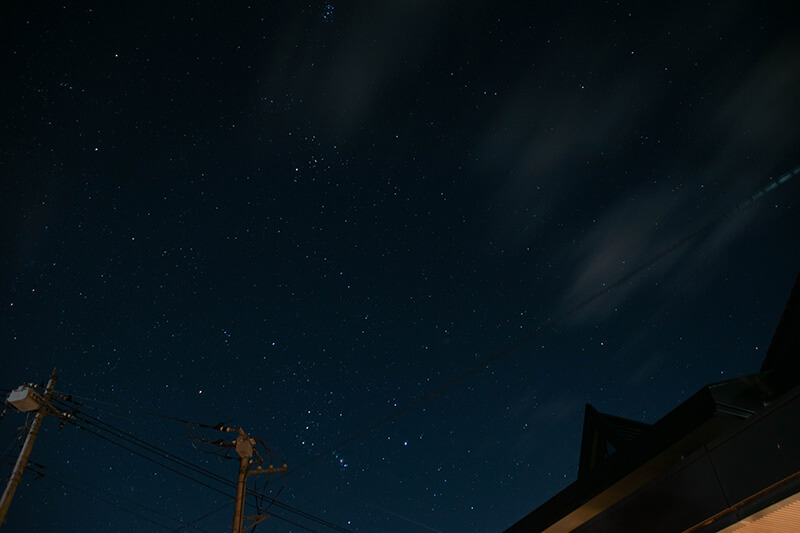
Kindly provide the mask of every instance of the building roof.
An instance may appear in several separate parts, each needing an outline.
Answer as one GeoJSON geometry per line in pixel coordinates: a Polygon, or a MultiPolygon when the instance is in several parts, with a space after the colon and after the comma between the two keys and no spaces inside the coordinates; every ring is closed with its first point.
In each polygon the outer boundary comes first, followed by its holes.
{"type": "Polygon", "coordinates": [[[724,530],[754,533],[767,521],[779,521],[800,513],[800,431],[789,431],[800,417],[800,281],[798,277],[759,373],[705,386],[653,425],[601,413],[587,403],[577,480],[508,529],[512,533],[532,531],[561,532],[677,531],[709,532],[731,527],[743,528],[724,530]]]}

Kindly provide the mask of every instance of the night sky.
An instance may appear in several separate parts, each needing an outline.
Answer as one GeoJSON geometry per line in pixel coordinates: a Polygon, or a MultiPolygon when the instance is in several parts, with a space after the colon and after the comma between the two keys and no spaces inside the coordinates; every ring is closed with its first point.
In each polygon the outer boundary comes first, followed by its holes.
{"type": "MultiPolygon", "coordinates": [[[[0,388],[45,381],[57,365],[62,407],[78,407],[72,424],[46,418],[3,531],[225,531],[231,528],[234,491],[210,473],[235,483],[239,457],[201,441],[234,437],[197,424],[240,426],[284,458],[290,469],[273,514],[257,531],[336,531],[317,519],[351,532],[501,531],[576,479],[584,404],[620,416],[653,423],[705,384],[757,371],[800,267],[800,175],[736,210],[736,206],[800,165],[800,36],[789,2],[470,2],[417,0],[393,2],[4,2],[0,19],[0,388]],[[187,461],[178,465],[134,443],[146,443],[187,461]],[[155,457],[178,473],[140,457],[155,457]]],[[[10,411],[0,422],[3,484],[19,449],[25,415],[10,411]]],[[[266,494],[275,496],[284,479],[272,476],[266,494]]]]}

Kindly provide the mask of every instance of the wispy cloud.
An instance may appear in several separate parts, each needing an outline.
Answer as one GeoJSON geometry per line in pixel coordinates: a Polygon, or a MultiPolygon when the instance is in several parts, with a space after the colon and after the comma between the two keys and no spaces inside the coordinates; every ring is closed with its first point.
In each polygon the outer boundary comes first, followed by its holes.
{"type": "Polygon", "coordinates": [[[407,84],[416,77],[419,63],[428,51],[435,36],[445,1],[418,1],[368,4],[360,10],[346,14],[334,11],[328,38],[309,41],[307,25],[321,23],[304,18],[288,22],[271,57],[265,60],[263,71],[265,94],[291,97],[292,117],[309,117],[342,138],[351,135],[376,114],[376,110],[387,104],[384,97],[391,85],[404,79],[407,84]]]}
{"type": "MultiPolygon", "coordinates": [[[[680,95],[653,68],[653,62],[624,64],[609,58],[610,43],[593,43],[582,62],[570,68],[534,58],[535,68],[489,122],[479,146],[486,169],[497,180],[493,204],[501,206],[489,231],[507,247],[527,246],[541,235],[559,235],[572,246],[558,258],[560,271],[567,273],[560,310],[567,310],[648,262],[765,185],[770,175],[787,170],[798,162],[786,161],[787,154],[800,154],[800,62],[800,39],[786,40],[761,55],[763,59],[754,63],[747,54],[730,56],[708,35],[695,35],[687,43],[688,48],[718,48],[708,58],[721,57],[686,74],[692,81],[679,80],[680,95]],[[638,138],[657,128],[671,136],[650,156],[638,138]],[[639,174],[619,178],[609,174],[615,167],[639,174]],[[601,178],[617,188],[590,182],[601,178]],[[665,113],[664,100],[671,101],[670,113],[665,113]]],[[[751,206],[675,250],[601,299],[603,304],[586,308],[577,319],[598,318],[653,283],[666,284],[677,292],[695,289],[704,282],[703,273],[733,244],[747,224],[764,206],[751,206]]],[[[722,12],[712,23],[730,33],[745,23],[746,9],[722,12]]]]}
{"type": "MultiPolygon", "coordinates": [[[[780,45],[743,77],[738,85],[731,87],[727,99],[715,119],[714,130],[720,134],[720,141],[703,166],[693,169],[693,178],[679,181],[687,190],[676,190],[674,183],[649,183],[610,204],[573,253],[572,263],[573,280],[563,302],[565,308],[599,290],[668,249],[717,216],[728,211],[766,182],[776,162],[800,141],[800,131],[794,118],[800,115],[800,67],[792,58],[800,54],[800,41],[794,40],[780,45]]],[[[604,305],[593,308],[596,313],[607,313],[632,293],[640,291],[655,279],[670,285],[672,293],[696,289],[704,280],[703,272],[733,244],[742,231],[765,204],[756,204],[723,220],[697,239],[678,249],[653,266],[648,273],[631,279],[604,298],[604,305]]]]}

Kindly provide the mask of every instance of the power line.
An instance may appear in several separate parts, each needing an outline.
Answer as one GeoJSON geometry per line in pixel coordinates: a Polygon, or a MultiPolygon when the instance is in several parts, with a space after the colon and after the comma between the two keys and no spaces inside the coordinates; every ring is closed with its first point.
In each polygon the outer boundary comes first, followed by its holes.
{"type": "MultiPolygon", "coordinates": [[[[131,415],[137,409],[134,407],[125,408],[117,403],[103,401],[69,393],[64,393],[60,391],[54,391],[54,395],[56,399],[62,402],[68,402],[71,408],[79,407],[82,409],[90,409],[102,415],[106,415],[112,418],[126,420],[132,423],[137,423],[137,420],[129,416],[124,415],[114,411],[91,405],[85,402],[94,402],[105,405],[114,407],[119,410],[124,411],[131,415]],[[78,398],[83,400],[83,402],[76,401],[74,398],[78,398]]],[[[164,418],[172,418],[165,415],[161,415],[148,411],[144,411],[148,414],[164,418]]]]}
{"type": "MultiPolygon", "coordinates": [[[[636,268],[568,309],[562,313],[539,324],[533,332],[520,338],[470,367],[404,406],[392,412],[368,426],[320,453],[299,466],[290,470],[290,474],[299,471],[351,443],[362,438],[419,406],[435,398],[459,383],[482,371],[496,361],[505,357],[536,338],[548,329],[634,278],[661,260],[701,235],[706,233],[737,212],[758,200],[773,190],[800,174],[800,165],[745,199],[733,208],[723,213],[675,243],[656,254],[636,268]]],[[[90,424],[166,459],[230,487],[232,483],[218,475],[190,463],[97,419],[95,424],[82,418],[84,424],[90,424]],[[100,428],[96,424],[103,424],[113,429],[100,428]]],[[[222,493],[223,492],[168,466],[90,430],[98,436],[179,474],[195,482],[222,493]]],[[[345,530],[307,513],[278,502],[274,502],[276,507],[282,508],[308,519],[339,530],[345,530]]],[[[213,427],[164,416],[162,417],[206,427],[213,427]]],[[[83,429],[87,427],[76,424],[83,429]]]]}
{"type": "Polygon", "coordinates": [[[138,447],[148,451],[170,461],[225,484],[230,484],[229,480],[211,471],[198,466],[187,460],[179,457],[161,448],[141,439],[130,433],[90,415],[83,413],[70,415],[72,417],[91,425],[96,428],[111,434],[138,447]]]}
{"type": "Polygon", "coordinates": [[[87,401],[95,401],[102,404],[108,405],[112,405],[121,410],[120,406],[106,402],[102,402],[98,400],[90,400],[84,399],[84,402],[78,402],[73,399],[74,397],[83,398],[69,393],[64,393],[60,391],[54,391],[54,396],[65,399],[62,401],[67,401],[76,406],[79,406],[84,409],[90,409],[99,413],[132,422],[136,422],[133,418],[117,413],[116,413],[85,403],[87,401]]]}
{"type": "MultiPolygon", "coordinates": [[[[108,442],[144,459],[173,472],[189,480],[199,484],[205,487],[230,497],[230,494],[219,489],[176,469],[132,448],[94,430],[91,425],[82,420],[73,417],[70,422],[79,428],[92,434],[103,440],[108,442]]],[[[215,480],[221,482],[221,480],[215,480]]]]}
{"type": "MultiPolygon", "coordinates": [[[[186,474],[138,451],[89,428],[89,424],[83,425],[71,419],[71,423],[84,430],[106,441],[158,465],[179,475],[184,478],[223,495],[230,496],[230,494],[201,480],[197,479],[186,474]]],[[[340,528],[334,524],[328,523],[323,519],[318,518],[308,513],[294,509],[287,505],[275,502],[277,506],[298,514],[332,528],[342,531],[348,531],[340,528]]],[[[274,513],[270,515],[280,520],[295,524],[294,522],[274,513]]],[[[230,483],[226,480],[222,481],[216,480],[228,484],[230,483]]]]}
{"type": "MultiPolygon", "coordinates": [[[[115,436],[135,446],[211,479],[228,487],[235,487],[235,483],[226,478],[168,452],[159,447],[145,441],[126,431],[85,413],[74,413],[70,417],[81,421],[85,424],[115,436]]],[[[338,531],[348,531],[348,530],[305,511],[293,507],[278,501],[273,498],[270,502],[270,506],[274,506],[338,531]]],[[[190,477],[144,454],[138,452],[126,446],[115,443],[125,449],[152,462],[199,483],[213,490],[218,490],[203,482],[190,477]]],[[[75,424],[82,429],[87,430],[101,438],[113,443],[110,439],[79,424],[75,424]]],[[[53,402],[62,404],[69,408],[68,401],[54,398],[53,402]]],[[[163,417],[181,421],[181,422],[195,424],[191,422],[164,415],[158,415],[163,417]]],[[[248,489],[247,493],[258,496],[252,489],[248,489]]],[[[213,428],[217,427],[202,424],[203,427],[213,428]]]]}
{"type": "MultiPolygon", "coordinates": [[[[103,435],[98,431],[103,431],[161,458],[193,471],[227,487],[231,488],[235,486],[233,482],[215,473],[176,456],[125,431],[84,413],[74,413],[66,419],[72,424],[132,453],[171,471],[187,479],[217,492],[230,496],[230,494],[199,479],[195,478],[129,446],[103,435]]],[[[348,530],[312,514],[274,500],[272,505],[337,531],[348,531],[348,530]]],[[[290,521],[272,512],[271,515],[281,520],[290,521]]],[[[248,494],[255,495],[254,490],[248,490],[248,494]]]]}

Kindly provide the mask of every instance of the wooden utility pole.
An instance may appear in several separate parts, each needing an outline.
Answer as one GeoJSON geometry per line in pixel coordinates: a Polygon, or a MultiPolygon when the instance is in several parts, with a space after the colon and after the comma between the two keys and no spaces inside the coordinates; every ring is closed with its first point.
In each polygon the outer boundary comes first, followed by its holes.
{"type": "Polygon", "coordinates": [[[233,533],[242,533],[244,515],[244,499],[246,491],[246,484],[247,476],[250,466],[250,461],[254,452],[252,439],[239,427],[236,441],[235,448],[240,457],[240,461],[235,508],[233,526],[233,533]]]}
{"type": "Polygon", "coordinates": [[[269,515],[244,516],[244,512],[247,478],[252,475],[286,472],[287,468],[285,463],[281,468],[270,465],[266,468],[262,468],[262,459],[255,450],[254,446],[259,440],[250,437],[242,428],[229,428],[220,426],[216,428],[222,431],[238,433],[236,440],[232,443],[202,441],[221,446],[229,447],[233,446],[240,457],[239,470],[232,533],[241,533],[252,528],[257,524],[269,517],[269,515]],[[254,454],[258,462],[258,467],[251,468],[254,454]],[[248,526],[244,528],[244,520],[252,521],[248,526]]]}
{"type": "Polygon", "coordinates": [[[0,500],[0,526],[3,524],[14,494],[20,482],[35,440],[44,417],[51,408],[49,404],[57,377],[57,370],[55,367],[45,390],[44,396],[40,396],[31,386],[21,386],[10,394],[8,401],[22,411],[37,410],[21,451],[19,455],[12,474],[0,500]]]}

